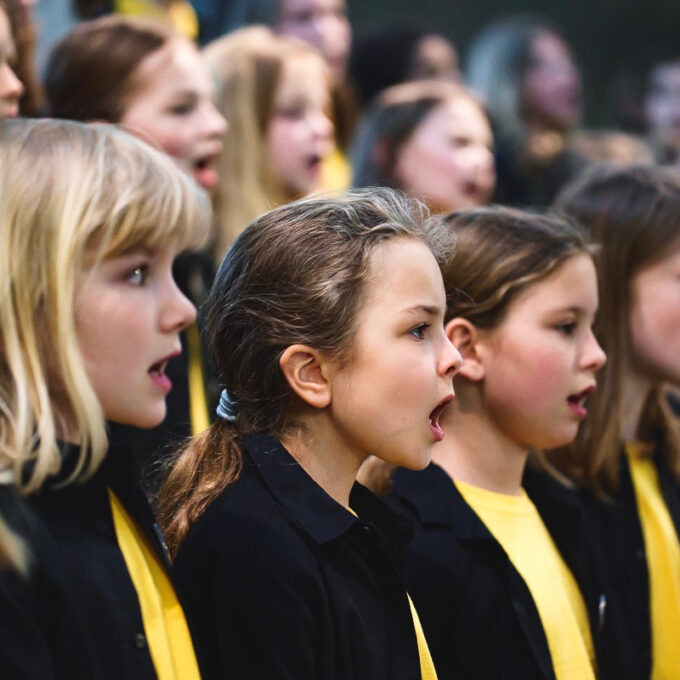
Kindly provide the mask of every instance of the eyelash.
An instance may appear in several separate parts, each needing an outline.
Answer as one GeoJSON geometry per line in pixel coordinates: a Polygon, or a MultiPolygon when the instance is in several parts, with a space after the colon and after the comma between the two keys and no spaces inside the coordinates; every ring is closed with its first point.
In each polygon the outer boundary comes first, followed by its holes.
{"type": "Polygon", "coordinates": [[[425,332],[431,325],[427,323],[422,323],[415,327],[410,330],[408,333],[417,339],[420,340],[424,339],[425,332]]]}
{"type": "Polygon", "coordinates": [[[560,332],[566,335],[572,335],[576,329],[577,325],[576,321],[567,322],[561,323],[556,325],[556,329],[560,332]]]}
{"type": "Polygon", "coordinates": [[[180,105],[177,105],[170,108],[169,110],[173,115],[182,116],[187,115],[191,113],[195,107],[194,104],[184,104],[180,105]]]}

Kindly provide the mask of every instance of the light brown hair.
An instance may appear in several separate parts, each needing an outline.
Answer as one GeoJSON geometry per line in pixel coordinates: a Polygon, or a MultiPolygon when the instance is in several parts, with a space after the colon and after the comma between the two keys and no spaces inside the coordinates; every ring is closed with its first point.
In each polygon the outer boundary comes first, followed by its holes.
{"type": "MultiPolygon", "coordinates": [[[[680,176],[673,169],[650,165],[623,166],[610,164],[595,164],[564,188],[555,201],[554,209],[578,221],[589,234],[593,242],[602,246],[596,259],[600,300],[599,312],[594,328],[598,341],[609,357],[599,379],[600,387],[589,397],[588,414],[573,445],[553,456],[553,463],[575,480],[587,485],[602,496],[615,492],[619,475],[619,462],[622,450],[623,388],[632,357],[629,322],[631,306],[631,281],[637,273],[667,256],[672,249],[680,247],[680,176]]],[[[663,452],[676,479],[680,482],[680,430],[666,400],[664,386],[660,384],[650,392],[643,410],[638,435],[644,441],[664,443],[663,452]]]]}

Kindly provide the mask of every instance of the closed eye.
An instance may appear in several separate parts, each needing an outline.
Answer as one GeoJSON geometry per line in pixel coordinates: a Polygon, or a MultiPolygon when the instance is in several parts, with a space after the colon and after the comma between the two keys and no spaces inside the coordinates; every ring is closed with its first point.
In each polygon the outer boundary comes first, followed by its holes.
{"type": "Polygon", "coordinates": [[[566,322],[555,325],[556,330],[557,330],[565,335],[571,335],[576,331],[577,324],[574,320],[570,322],[566,322]]]}

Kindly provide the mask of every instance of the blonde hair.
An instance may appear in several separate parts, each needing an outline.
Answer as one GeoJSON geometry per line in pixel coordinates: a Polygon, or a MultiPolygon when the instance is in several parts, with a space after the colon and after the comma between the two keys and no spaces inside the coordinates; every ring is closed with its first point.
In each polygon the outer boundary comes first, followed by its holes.
{"type": "Polygon", "coordinates": [[[13,468],[14,480],[25,493],[38,489],[47,477],[60,469],[59,436],[67,432],[77,432],[81,446],[80,459],[68,481],[93,472],[105,455],[107,440],[103,414],[88,377],[78,344],[74,318],[74,302],[76,274],[100,261],[137,248],[152,248],[174,240],[180,249],[201,244],[209,231],[210,201],[189,176],[185,175],[169,157],[121,130],[109,125],[88,125],[68,121],[19,119],[4,122],[0,130],[0,377],[0,468],[13,468]]]}
{"type": "MultiPolygon", "coordinates": [[[[250,26],[233,32],[211,43],[202,51],[216,82],[216,107],[229,123],[229,128],[225,136],[223,149],[218,161],[219,184],[213,195],[218,229],[216,248],[216,256],[219,261],[238,234],[256,217],[273,208],[297,197],[288,195],[272,173],[266,145],[267,128],[275,112],[275,99],[286,63],[294,59],[318,59],[322,70],[327,73],[327,67],[319,52],[302,41],[292,37],[276,35],[266,26],[250,26]]],[[[330,75],[328,84],[330,96],[330,75]]]]}

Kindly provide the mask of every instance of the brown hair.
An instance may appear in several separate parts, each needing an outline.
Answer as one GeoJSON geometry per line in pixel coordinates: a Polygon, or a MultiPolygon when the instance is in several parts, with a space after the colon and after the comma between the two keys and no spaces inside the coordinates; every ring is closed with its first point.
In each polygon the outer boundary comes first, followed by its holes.
{"type": "MultiPolygon", "coordinates": [[[[680,247],[680,177],[673,169],[650,165],[619,166],[610,164],[595,164],[566,186],[559,195],[553,208],[579,221],[589,233],[593,242],[602,246],[596,259],[600,297],[600,308],[594,331],[609,359],[601,374],[599,387],[589,399],[589,412],[574,443],[565,451],[555,455],[553,462],[572,478],[587,485],[600,495],[609,494],[616,490],[619,473],[619,460],[622,448],[623,388],[632,357],[629,323],[631,304],[631,281],[637,273],[665,257],[673,247],[680,247]]],[[[663,451],[677,480],[680,481],[680,430],[667,402],[662,384],[649,393],[642,415],[638,434],[643,440],[664,443],[663,451]]]]}
{"type": "Polygon", "coordinates": [[[129,17],[109,16],[94,20],[82,22],[56,45],[51,54],[45,73],[45,86],[48,114],[53,117],[82,121],[93,121],[97,120],[116,123],[122,118],[127,103],[135,88],[134,74],[141,61],[148,55],[165,46],[168,41],[178,37],[171,29],[160,24],[129,17]]]}
{"type": "Polygon", "coordinates": [[[305,343],[343,361],[349,360],[357,314],[361,305],[374,251],[387,240],[400,237],[420,239],[436,252],[435,233],[427,229],[428,210],[420,203],[392,190],[378,189],[300,200],[271,211],[253,222],[235,241],[219,269],[205,306],[208,333],[221,378],[238,407],[235,422],[219,419],[203,434],[194,439],[178,456],[160,492],[159,519],[172,553],[176,552],[191,525],[224,488],[238,478],[242,463],[241,436],[262,430],[279,436],[295,426],[290,411],[295,398],[277,362],[287,347],[295,343],[305,343]]]}
{"type": "Polygon", "coordinates": [[[396,186],[393,170],[400,149],[431,110],[449,101],[462,98],[470,100],[478,107],[481,114],[487,118],[484,107],[479,99],[469,90],[459,84],[435,80],[423,80],[396,85],[388,88],[378,95],[363,117],[353,142],[351,155],[354,172],[353,186],[396,186]]]}

